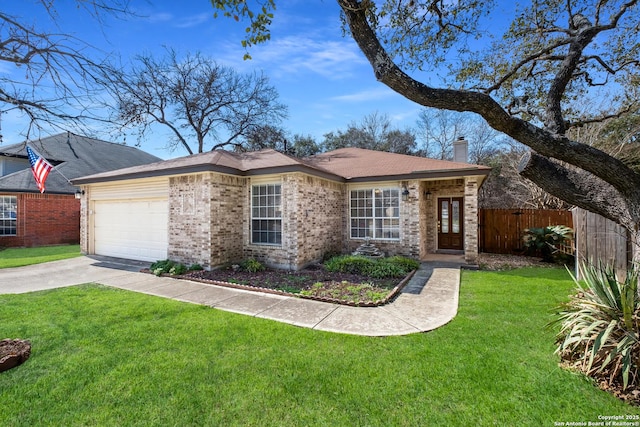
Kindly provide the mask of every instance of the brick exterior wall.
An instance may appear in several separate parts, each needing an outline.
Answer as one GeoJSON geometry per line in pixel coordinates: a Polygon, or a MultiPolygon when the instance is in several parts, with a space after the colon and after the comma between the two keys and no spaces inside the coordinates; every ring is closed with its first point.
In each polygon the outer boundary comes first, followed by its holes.
{"type": "Polygon", "coordinates": [[[478,258],[478,185],[477,178],[473,177],[465,178],[464,195],[464,227],[465,239],[464,243],[465,253],[465,261],[469,264],[478,264],[478,258]]]}
{"type": "MultiPolygon", "coordinates": [[[[313,262],[319,261],[328,253],[341,252],[343,232],[345,226],[343,205],[344,193],[344,185],[339,183],[300,173],[290,173],[279,177],[275,182],[282,183],[282,246],[252,244],[250,232],[250,203],[245,207],[244,248],[245,258],[252,257],[270,266],[292,270],[297,270],[313,262]]],[[[248,188],[247,200],[249,200],[251,183],[248,188]]]]}
{"type": "Polygon", "coordinates": [[[242,259],[243,209],[247,178],[211,173],[171,177],[169,185],[169,241],[168,258],[186,264],[198,263],[207,268],[217,266],[242,259]]]}
{"type": "Polygon", "coordinates": [[[340,252],[342,245],[342,231],[346,226],[344,209],[342,209],[345,189],[343,184],[301,174],[295,174],[289,178],[296,183],[293,205],[297,207],[294,220],[298,251],[295,261],[297,267],[301,267],[311,262],[321,260],[327,254],[340,252]]]}
{"type": "Polygon", "coordinates": [[[62,244],[76,244],[80,242],[80,201],[76,199],[74,195],[64,195],[28,193],[9,193],[1,195],[17,196],[17,236],[0,236],[0,247],[31,247],[62,244]]]}

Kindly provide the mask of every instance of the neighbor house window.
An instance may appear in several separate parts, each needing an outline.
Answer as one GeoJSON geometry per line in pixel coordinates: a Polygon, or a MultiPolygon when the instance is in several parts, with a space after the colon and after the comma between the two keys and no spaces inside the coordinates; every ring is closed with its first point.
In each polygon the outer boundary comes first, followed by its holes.
{"type": "Polygon", "coordinates": [[[252,185],[252,243],[280,245],[282,241],[282,230],[281,189],[281,184],[252,185]]]}
{"type": "Polygon", "coordinates": [[[364,238],[396,240],[399,239],[400,214],[399,209],[399,189],[362,189],[360,190],[352,190],[350,194],[350,220],[351,238],[364,238]]]}
{"type": "Polygon", "coordinates": [[[17,234],[17,196],[0,196],[0,236],[13,236],[17,234]]]}

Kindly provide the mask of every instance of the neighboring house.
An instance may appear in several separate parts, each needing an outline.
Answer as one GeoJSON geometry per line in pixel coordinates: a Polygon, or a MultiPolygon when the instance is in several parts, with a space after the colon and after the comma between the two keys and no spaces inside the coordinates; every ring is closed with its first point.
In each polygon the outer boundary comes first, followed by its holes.
{"type": "Polygon", "coordinates": [[[76,191],[80,190],[68,182],[66,178],[71,179],[92,174],[160,161],[159,158],[132,147],[70,134],[65,133],[41,139],[0,147],[0,247],[35,246],[70,243],[78,243],[80,236],[80,202],[76,197],[76,191]],[[27,143],[56,168],[50,172],[45,184],[46,190],[42,195],[36,185],[26,153],[27,143]]]}
{"type": "Polygon", "coordinates": [[[346,148],[302,159],[293,158],[273,150],[243,153],[216,151],[85,177],[73,181],[84,190],[81,211],[81,244],[83,252],[148,261],[170,259],[187,264],[198,263],[208,268],[253,257],[271,266],[288,269],[299,269],[332,253],[352,251],[367,240],[388,254],[399,254],[419,258],[438,251],[464,254],[468,263],[477,264],[478,245],[477,208],[478,189],[490,171],[489,167],[353,148],[346,148]]]}

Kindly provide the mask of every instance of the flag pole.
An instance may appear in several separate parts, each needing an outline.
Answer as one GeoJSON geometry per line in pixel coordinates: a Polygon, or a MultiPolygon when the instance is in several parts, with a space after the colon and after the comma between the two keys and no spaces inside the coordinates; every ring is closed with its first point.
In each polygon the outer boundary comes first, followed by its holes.
{"type": "Polygon", "coordinates": [[[73,185],[69,179],[57,169],[57,166],[53,166],[52,164],[52,170],[54,170],[64,178],[69,184],[73,185]]]}

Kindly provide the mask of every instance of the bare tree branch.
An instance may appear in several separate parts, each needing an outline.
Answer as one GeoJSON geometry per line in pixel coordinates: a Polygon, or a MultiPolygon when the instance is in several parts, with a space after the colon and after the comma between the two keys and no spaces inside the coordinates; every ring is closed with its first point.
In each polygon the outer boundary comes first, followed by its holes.
{"type": "MultiPolygon", "coordinates": [[[[83,127],[91,121],[98,121],[103,123],[109,120],[97,113],[95,100],[102,90],[100,86],[105,64],[103,59],[93,59],[92,55],[99,57],[106,56],[70,34],[44,32],[16,17],[0,11],[0,62],[14,66],[0,76],[0,111],[19,110],[27,116],[29,123],[29,130],[47,125],[63,129],[71,127],[83,127]]],[[[129,13],[127,9],[127,1],[77,0],[78,6],[88,11],[94,19],[100,20],[103,15],[125,16],[129,13]]],[[[56,2],[41,0],[41,4],[54,21],[58,18],[54,6],[56,2]]]]}
{"type": "Polygon", "coordinates": [[[136,128],[141,139],[155,122],[168,127],[174,136],[172,148],[183,147],[189,154],[206,151],[208,145],[214,149],[230,146],[235,147],[243,143],[240,137],[248,135],[256,126],[278,123],[286,116],[286,106],[279,103],[277,91],[270,85],[267,77],[261,74],[239,75],[232,69],[218,64],[213,60],[197,54],[179,58],[175,51],[169,50],[166,57],[159,59],[148,56],[138,56],[137,66],[128,72],[113,72],[108,84],[113,97],[118,101],[117,121],[124,126],[136,128]]]}

